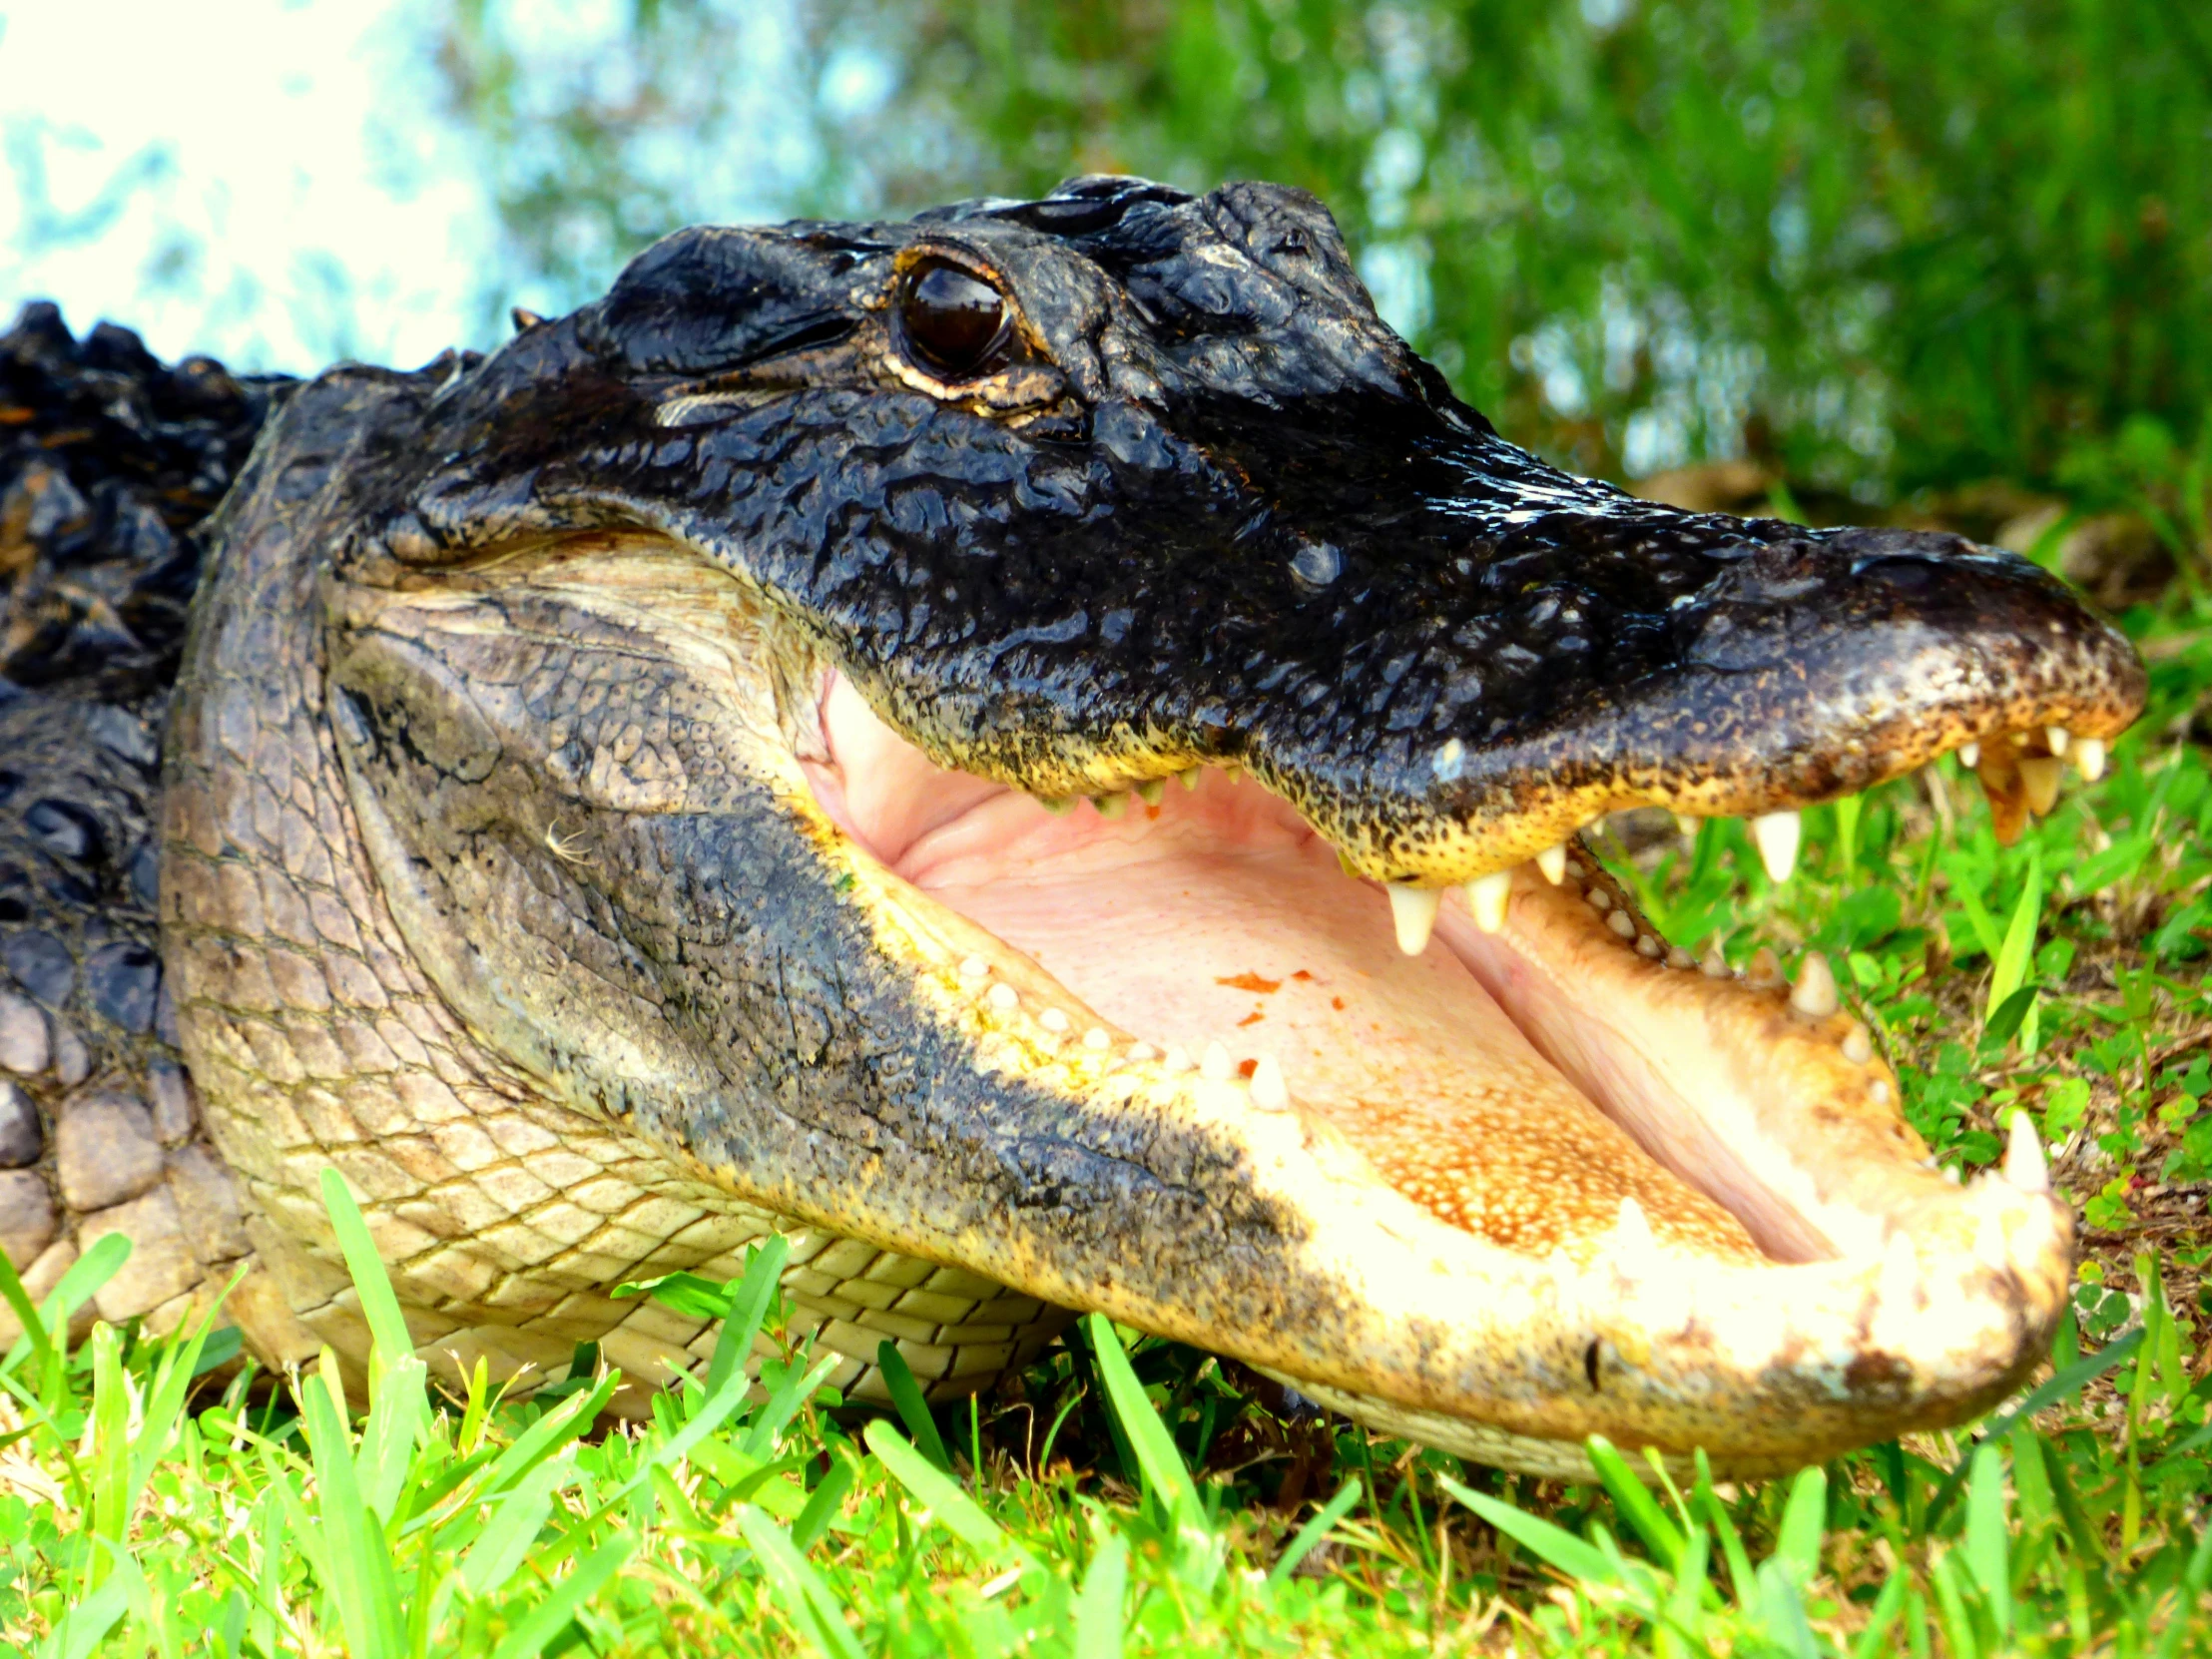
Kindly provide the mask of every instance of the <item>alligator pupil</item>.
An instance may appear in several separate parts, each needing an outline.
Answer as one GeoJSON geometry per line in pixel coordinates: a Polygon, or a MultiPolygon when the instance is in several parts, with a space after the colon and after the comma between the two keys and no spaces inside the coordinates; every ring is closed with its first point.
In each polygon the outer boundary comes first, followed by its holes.
{"type": "Polygon", "coordinates": [[[937,265],[927,268],[909,282],[900,313],[906,337],[918,356],[948,378],[964,378],[980,372],[994,354],[1005,331],[1004,303],[998,292],[987,283],[953,266],[937,265]]]}

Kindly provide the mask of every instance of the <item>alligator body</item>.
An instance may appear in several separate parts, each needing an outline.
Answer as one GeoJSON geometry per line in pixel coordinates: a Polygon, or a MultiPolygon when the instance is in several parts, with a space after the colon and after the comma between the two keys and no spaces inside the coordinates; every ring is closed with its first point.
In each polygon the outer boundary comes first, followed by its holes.
{"type": "Polygon", "coordinates": [[[1778,878],[1795,855],[1794,812],[1970,746],[2003,830],[2050,803],[2062,752],[2090,772],[2143,696],[2133,653],[2032,565],[1946,537],[1683,515],[1559,473],[1506,443],[1378,319],[1324,208],[1295,190],[1233,184],[1200,199],[1130,179],[1078,179],[1040,202],[969,202],[902,223],[685,231],[646,252],[599,302],[412,374],[345,365],[297,387],[231,384],[210,366],[102,368],[44,317],[11,335],[19,428],[76,471],[8,496],[17,562],[0,829],[7,1249],[36,1293],[106,1230],[138,1245],[98,1312],[170,1323],[243,1269],[231,1310],[265,1359],[367,1352],[317,1190],[334,1166],[358,1194],[426,1361],[555,1374],[591,1340],[644,1390],[702,1352],[710,1334],[614,1287],[678,1268],[726,1275],[770,1229],[789,1233],[795,1313],[865,1398],[887,1338],[941,1399],[1020,1367],[1080,1308],[1238,1357],[1365,1420],[1513,1467],[1574,1473],[1588,1432],[1757,1473],[1972,1412],[2018,1384],[2063,1304],[2073,1227],[2024,1135],[1998,1177],[1946,1182],[1900,1116],[1896,1081],[1820,965],[1737,974],[1662,939],[1576,838],[1598,814],[1636,804],[1751,818],[1778,878]],[[151,577],[189,587],[192,547],[209,550],[173,693],[151,577]],[[191,522],[266,411],[258,445],[206,525],[191,522]],[[231,401],[193,415],[193,374],[231,401]]]}

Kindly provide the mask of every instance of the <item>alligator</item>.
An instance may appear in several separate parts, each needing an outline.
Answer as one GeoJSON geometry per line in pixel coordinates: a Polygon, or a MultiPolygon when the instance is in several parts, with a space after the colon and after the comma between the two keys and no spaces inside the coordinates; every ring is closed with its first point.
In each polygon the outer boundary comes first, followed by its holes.
{"type": "Polygon", "coordinates": [[[345,363],[305,382],[237,379],[206,358],[164,368],[123,328],[76,339],[44,305],[7,335],[0,563],[11,581],[0,707],[0,1244],[38,1297],[107,1232],[135,1247],[78,1317],[172,1326],[222,1293],[251,1353],[276,1368],[329,1352],[358,1379],[370,1342],[318,1186],[333,1168],[356,1194],[425,1363],[531,1385],[595,1343],[634,1411],[711,1350],[711,1328],[618,1287],[677,1271],[729,1277],[771,1231],[787,1236],[791,1331],[832,1357],[848,1398],[884,1398],[883,1342],[944,1401],[1030,1365],[1079,1310],[1232,1358],[1361,1422],[1499,1466],[1574,1476],[1588,1435],[1756,1475],[1987,1409],[2036,1367],[2067,1294],[2074,1226],[2023,1116],[1999,1168],[1959,1183],[1905,1122],[1897,1077],[1819,956],[1736,968],[1663,937],[1580,833],[1621,809],[1748,819],[1769,880],[1791,876],[1799,812],[1960,753],[2010,835],[2140,712],[2145,676],[2128,644],[2029,561],[1942,534],[1682,513],[1561,472],[1505,441],[1380,318],[1326,207],[1298,189],[1237,182],[1200,196],[1126,177],[1081,177],[1036,200],[973,199],[898,222],[684,229],[637,256],[601,299],[411,372],[345,363]]]}

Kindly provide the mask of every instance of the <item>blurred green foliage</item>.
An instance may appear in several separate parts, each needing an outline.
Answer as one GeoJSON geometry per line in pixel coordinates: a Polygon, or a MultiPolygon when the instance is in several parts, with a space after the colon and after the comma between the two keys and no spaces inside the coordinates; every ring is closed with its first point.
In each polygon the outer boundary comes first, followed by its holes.
{"type": "Polygon", "coordinates": [[[1267,177],[1313,189],[1338,213],[1383,310],[1509,432],[1584,470],[1617,475],[1748,453],[1809,484],[1876,504],[1917,489],[1990,477],[2057,482],[2077,450],[2135,418],[2193,449],[2212,401],[2212,12],[2170,0],[1410,0],[1381,6],[1345,0],[811,0],[782,11],[734,0],[638,0],[610,33],[553,47],[522,35],[493,0],[456,0],[444,58],[458,111],[490,141],[517,261],[580,298],[651,234],[687,218],[733,217],[751,205],[725,160],[736,147],[783,168],[784,199],[824,213],[896,212],[963,194],[1036,194],[1071,172],[1123,169],[1202,189],[1226,177],[1267,177]]]}

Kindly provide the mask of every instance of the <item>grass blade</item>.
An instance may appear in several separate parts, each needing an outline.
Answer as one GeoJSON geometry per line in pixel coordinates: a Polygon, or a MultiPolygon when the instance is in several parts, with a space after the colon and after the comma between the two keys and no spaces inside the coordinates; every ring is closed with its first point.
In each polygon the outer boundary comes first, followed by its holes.
{"type": "Polygon", "coordinates": [[[1964,1553],[1966,1567],[1994,1618],[2000,1635],[2008,1633],[2012,1624],[2003,1469],[1997,1439],[1987,1436],[1974,1448],[1967,1490],[1964,1553]]]}
{"type": "MultiPolygon", "coordinates": [[[[27,1346],[35,1360],[38,1372],[43,1375],[52,1356],[52,1343],[45,1324],[33,1304],[12,1263],[0,1251],[0,1292],[22,1329],[16,1347],[27,1346]]],[[[11,1369],[15,1356],[11,1353],[9,1360],[11,1369]]]]}
{"type": "MultiPolygon", "coordinates": [[[[46,1340],[43,1350],[50,1364],[59,1359],[69,1322],[79,1308],[111,1280],[131,1254],[131,1241],[122,1233],[110,1232],[99,1237],[64,1273],[40,1308],[37,1324],[46,1340]]],[[[0,1364],[0,1372],[13,1370],[35,1345],[28,1325],[0,1364]]]]}
{"type": "Polygon", "coordinates": [[[949,1473],[952,1467],[951,1460],[922,1391],[909,1367],[892,1342],[887,1339],[878,1344],[877,1359],[894,1409],[922,1454],[940,1470],[949,1473]]]}
{"type": "Polygon", "coordinates": [[[359,1659],[400,1659],[405,1625],[386,1537],[362,1499],[344,1420],[344,1403],[328,1349],[323,1367],[302,1376],[298,1392],[316,1479],[318,1519],[327,1541],[328,1589],[338,1606],[349,1649],[359,1659]]]}
{"type": "Polygon", "coordinates": [[[1074,1608],[1073,1659],[1120,1659],[1123,1649],[1123,1619],[1126,1590],[1128,1545],[1119,1533],[1109,1534],[1086,1571],[1074,1608]]]}
{"type": "Polygon", "coordinates": [[[557,1488],[575,1475],[573,1467],[562,1461],[539,1464],[498,1500],[476,1537],[459,1556],[456,1571],[471,1595],[483,1596],[499,1592],[522,1563],[549,1516],[557,1488]]]}
{"type": "Polygon", "coordinates": [[[1346,1481],[1323,1508],[1307,1521],[1286,1547],[1267,1576],[1271,1587],[1279,1587],[1288,1581],[1299,1564],[1353,1508],[1362,1496],[1365,1487],[1359,1477],[1353,1476],[1346,1481]]]}
{"type": "Polygon", "coordinates": [[[1794,1589],[1802,1591],[1818,1570],[1826,1512],[1827,1482],[1825,1471],[1814,1466],[1802,1470],[1794,1479],[1778,1531],[1774,1560],[1778,1561],[1794,1589]]]}
{"type": "Polygon", "coordinates": [[[856,1474],[852,1463],[841,1455],[835,1457],[792,1526],[791,1536],[795,1547],[806,1552],[822,1536],[838,1513],[845,1495],[855,1482],[856,1474]]]}
{"type": "Polygon", "coordinates": [[[1702,1447],[1695,1452],[1695,1480],[1691,1500],[1693,1507],[1701,1508],[1720,1543],[1729,1566],[1731,1588],[1739,1607],[1749,1608],[1755,1599],[1755,1575],[1740,1534],[1714,1487],[1709,1460],[1702,1447]]]}
{"type": "Polygon", "coordinates": [[[626,1533],[599,1547],[553,1585],[552,1590],[515,1625],[493,1651],[493,1659],[535,1659],[570,1622],[578,1609],[618,1572],[636,1547],[637,1538],[626,1533]]]}
{"type": "Polygon", "coordinates": [[[1182,1527],[1195,1524],[1201,1532],[1207,1531],[1196,1488],[1171,1435],[1144,1392],[1118,1336],[1103,1315],[1091,1314],[1085,1318],[1110,1405],[1123,1424],[1149,1490],[1182,1527]]]}
{"type": "Polygon", "coordinates": [[[842,1357],[833,1353],[822,1359],[809,1371],[801,1374],[796,1365],[788,1371],[782,1383],[756,1413],[739,1448],[747,1456],[766,1459],[771,1453],[776,1441],[791,1420],[840,1364],[842,1357]]]}
{"type": "Polygon", "coordinates": [[[730,1314],[725,1318],[710,1365],[706,1387],[710,1397],[740,1370],[764,1324],[790,1252],[790,1240],[778,1232],[749,1250],[746,1270],[734,1292],[730,1314]]]}
{"type": "Polygon", "coordinates": [[[792,1621],[830,1659],[862,1659],[862,1652],[827,1582],[766,1512],[748,1504],[738,1507],[735,1518],[792,1621]]]}
{"type": "Polygon", "coordinates": [[[1012,1555],[1027,1559],[1009,1537],[953,1479],[907,1441],[885,1419],[875,1417],[864,1426],[862,1439],[895,1479],[937,1520],[941,1522],[977,1555],[989,1561],[1012,1555]]]}
{"type": "Polygon", "coordinates": [[[370,1386],[374,1390],[382,1368],[413,1352],[414,1347],[386,1272],[355,1199],[337,1169],[325,1167],[320,1177],[322,1197],[372,1338],[370,1386]]]}
{"type": "Polygon", "coordinates": [[[2022,988],[2031,957],[2039,923],[2043,885],[2039,846],[2031,846],[2026,882],[1992,962],[1992,973],[1985,1006],[1985,1028],[2005,1002],[2022,988]]]}
{"type": "Polygon", "coordinates": [[[1890,1628],[1905,1605],[1910,1584],[1908,1575],[1894,1572],[1885,1584],[1869,1614],[1869,1620],[1852,1647],[1850,1659],[1875,1659],[1894,1650],[1886,1644],[1890,1628]]]}
{"type": "Polygon", "coordinates": [[[1436,1478],[1443,1489],[1502,1533],[1529,1550],[1533,1555],[1569,1578],[1604,1584],[1619,1584],[1622,1578],[1613,1560],[1600,1549],[1560,1527],[1502,1501],[1475,1492],[1450,1476],[1439,1473],[1436,1478]]]}
{"type": "Polygon", "coordinates": [[[2193,1629],[2202,1629],[2190,1615],[2192,1610],[2198,1607],[2212,1578],[2212,1524],[2207,1524],[2200,1534],[2183,1575],[2175,1601],[2175,1612],[2161,1638],[2157,1651],[2157,1659],[2178,1659],[2186,1635],[2193,1629]]]}
{"type": "Polygon", "coordinates": [[[1600,1478],[1623,1518],[1627,1520],[1659,1561],[1671,1571],[1677,1571],[1687,1539],[1660,1507],[1647,1486],[1635,1475],[1613,1444],[1600,1434],[1587,1437],[1586,1447],[1600,1478]]]}

